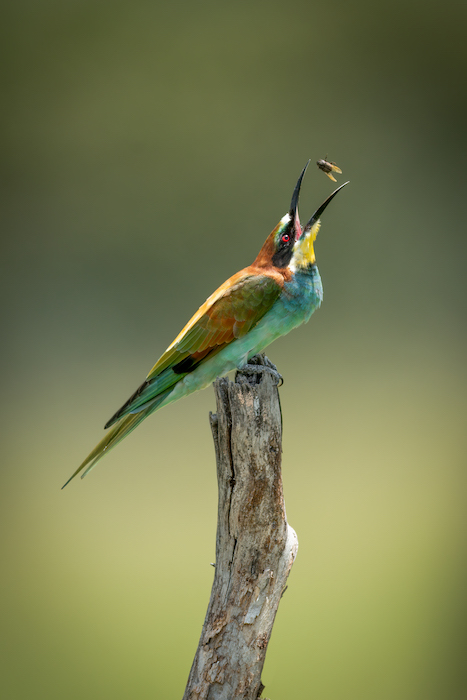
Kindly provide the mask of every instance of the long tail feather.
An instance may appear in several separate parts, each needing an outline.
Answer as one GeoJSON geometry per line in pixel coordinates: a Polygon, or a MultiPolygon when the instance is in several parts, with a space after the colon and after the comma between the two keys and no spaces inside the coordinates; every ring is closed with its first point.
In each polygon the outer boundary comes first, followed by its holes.
{"type": "Polygon", "coordinates": [[[76,476],[84,469],[85,470],[81,476],[82,479],[93,469],[97,462],[139,425],[146,417],[158,409],[169,396],[172,390],[172,386],[168,390],[158,395],[143,408],[136,413],[127,414],[117,421],[63,486],[62,489],[76,476]]]}
{"type": "Polygon", "coordinates": [[[100,459],[104,456],[136,427],[153,410],[153,405],[151,407],[138,413],[129,415],[123,418],[117,423],[113,427],[98,444],[63,486],[62,489],[76,476],[84,469],[85,470],[81,477],[82,478],[95,466],[100,459]]]}

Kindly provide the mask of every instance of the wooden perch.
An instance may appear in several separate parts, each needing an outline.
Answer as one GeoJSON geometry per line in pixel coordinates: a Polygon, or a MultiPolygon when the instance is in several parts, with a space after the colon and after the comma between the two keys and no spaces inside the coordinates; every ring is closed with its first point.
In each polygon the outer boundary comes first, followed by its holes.
{"type": "Polygon", "coordinates": [[[298,547],[295,531],[287,524],[281,477],[281,453],[282,423],[277,381],[264,367],[274,367],[264,355],[257,355],[249,363],[258,365],[258,373],[247,375],[237,372],[235,384],[224,377],[214,383],[217,411],[210,419],[215,446],[219,495],[215,574],[209,606],[183,700],[256,700],[262,693],[261,673],[275,617],[298,547]]]}

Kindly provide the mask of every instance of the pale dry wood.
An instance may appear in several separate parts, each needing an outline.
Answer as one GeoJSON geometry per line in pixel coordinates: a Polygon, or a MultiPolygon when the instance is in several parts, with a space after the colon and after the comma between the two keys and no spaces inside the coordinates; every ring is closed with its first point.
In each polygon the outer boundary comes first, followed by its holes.
{"type": "MultiPolygon", "coordinates": [[[[183,700],[256,700],[262,692],[261,673],[275,617],[298,547],[297,535],[287,522],[283,494],[281,472],[281,452],[282,424],[279,398],[275,377],[258,367],[258,374],[246,376],[239,372],[234,384],[226,378],[218,379],[214,385],[218,414],[209,416],[215,445],[219,495],[215,574],[209,606],[183,700]]],[[[254,357],[250,362],[272,366],[263,355],[254,357]]]]}

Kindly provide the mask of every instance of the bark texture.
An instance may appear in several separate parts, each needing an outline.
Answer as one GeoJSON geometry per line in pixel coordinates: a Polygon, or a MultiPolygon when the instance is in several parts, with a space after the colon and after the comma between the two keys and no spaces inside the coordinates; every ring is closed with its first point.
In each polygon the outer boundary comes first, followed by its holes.
{"type": "Polygon", "coordinates": [[[275,377],[263,370],[261,365],[273,367],[267,358],[261,355],[252,359],[249,364],[258,364],[258,373],[245,375],[238,371],[235,383],[223,377],[214,383],[218,413],[209,416],[215,445],[219,495],[215,574],[208,610],[183,700],[232,700],[236,698],[256,700],[262,692],[261,673],[275,617],[298,546],[296,534],[287,523],[281,479],[281,448],[282,426],[279,397],[275,377]]]}

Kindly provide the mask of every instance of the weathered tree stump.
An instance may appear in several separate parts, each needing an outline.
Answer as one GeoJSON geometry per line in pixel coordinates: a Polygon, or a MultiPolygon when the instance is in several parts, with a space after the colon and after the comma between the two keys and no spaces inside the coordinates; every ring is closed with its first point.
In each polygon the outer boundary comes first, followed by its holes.
{"type": "Polygon", "coordinates": [[[217,411],[210,419],[215,446],[219,495],[215,573],[209,606],[183,700],[256,700],[262,692],[261,673],[275,617],[298,547],[297,535],[287,522],[283,494],[281,473],[282,429],[280,402],[275,378],[260,366],[274,367],[264,355],[258,355],[249,364],[258,364],[258,373],[245,375],[238,371],[235,383],[223,377],[214,383],[217,411]]]}

